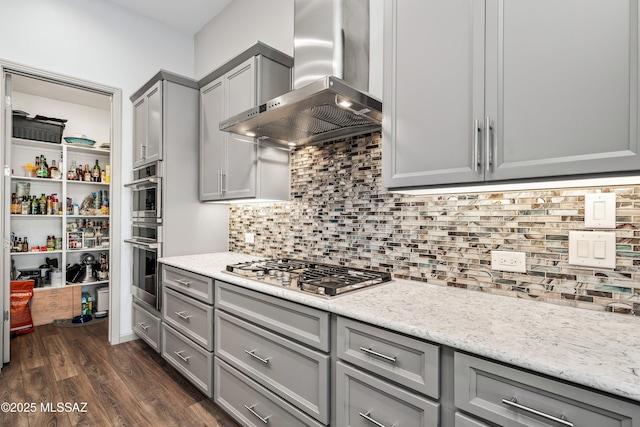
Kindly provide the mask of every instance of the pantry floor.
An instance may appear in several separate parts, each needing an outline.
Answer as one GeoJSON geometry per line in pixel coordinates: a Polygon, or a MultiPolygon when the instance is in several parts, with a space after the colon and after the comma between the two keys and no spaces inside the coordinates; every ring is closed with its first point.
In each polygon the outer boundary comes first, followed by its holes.
{"type": "Polygon", "coordinates": [[[73,328],[60,328],[50,324],[36,327],[35,333],[11,338],[11,362],[0,370],[0,403],[4,404],[0,413],[1,425],[22,426],[41,426],[45,425],[68,426],[186,426],[237,427],[236,423],[144,343],[138,340],[113,346],[108,343],[108,322],[73,328]],[[6,403],[10,404],[15,412],[6,411],[6,403]]]}

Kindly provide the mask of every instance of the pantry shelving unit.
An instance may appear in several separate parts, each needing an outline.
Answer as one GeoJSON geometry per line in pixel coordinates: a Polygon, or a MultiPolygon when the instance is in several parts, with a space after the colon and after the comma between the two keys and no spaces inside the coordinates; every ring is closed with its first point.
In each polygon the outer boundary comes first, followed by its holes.
{"type": "MultiPolygon", "coordinates": [[[[2,140],[3,151],[0,155],[4,169],[2,184],[2,225],[5,241],[3,246],[2,277],[0,284],[0,309],[8,310],[9,282],[15,270],[39,271],[46,264],[57,264],[59,274],[50,275],[49,282],[35,289],[31,307],[34,325],[50,323],[57,318],[67,318],[80,313],[82,293],[90,293],[96,300],[98,288],[109,287],[109,341],[113,344],[120,342],[120,322],[119,285],[121,248],[113,243],[120,238],[120,200],[121,90],[16,64],[0,62],[2,73],[3,117],[2,140]],[[12,112],[17,110],[27,112],[29,117],[37,115],[67,120],[59,143],[42,141],[34,134],[14,136],[12,112]],[[12,194],[28,191],[30,196],[56,195],[59,205],[58,213],[32,214],[16,213],[12,209],[12,194]],[[92,254],[97,262],[105,254],[108,261],[108,273],[103,272],[92,282],[71,283],[66,280],[69,267],[82,263],[83,254],[92,254]],[[97,160],[102,170],[110,164],[110,181],[101,176],[101,182],[87,182],[68,179],[66,173],[74,160],[77,166],[89,165],[91,171],[97,160]],[[43,154],[49,165],[55,160],[61,176],[57,179],[34,177],[23,167],[43,154]],[[63,138],[80,134],[97,142],[93,146],[67,143],[63,138]],[[30,252],[15,252],[13,246],[14,237],[28,240],[30,252]],[[85,200],[97,199],[99,195],[100,203],[84,205],[88,208],[74,214],[73,204],[77,204],[80,210],[85,200]],[[69,245],[68,233],[81,233],[80,244],[69,245]],[[53,248],[47,246],[47,236],[54,236],[57,241],[53,248]],[[72,201],[71,210],[67,209],[68,201],[72,201]]],[[[2,361],[6,363],[10,359],[8,322],[4,323],[1,335],[2,361]]]]}

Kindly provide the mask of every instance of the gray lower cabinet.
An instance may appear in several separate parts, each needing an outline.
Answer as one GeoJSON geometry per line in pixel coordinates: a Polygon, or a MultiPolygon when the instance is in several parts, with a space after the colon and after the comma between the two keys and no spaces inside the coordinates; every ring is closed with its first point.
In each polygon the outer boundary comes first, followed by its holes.
{"type": "Polygon", "coordinates": [[[553,0],[532,1],[526,0],[385,0],[385,46],[383,143],[383,185],[392,189],[448,184],[575,176],[599,173],[616,173],[640,169],[638,57],[638,1],[567,0],[560,2],[553,0]]]}
{"type": "Polygon", "coordinates": [[[336,427],[360,427],[381,426],[426,427],[439,425],[439,404],[359,370],[341,362],[336,363],[336,427]]]}
{"type": "Polygon", "coordinates": [[[360,322],[340,316],[337,320],[337,338],[336,351],[339,358],[352,364],[435,399],[439,399],[440,379],[439,346],[422,341],[360,322]]]}
{"type": "Polygon", "coordinates": [[[281,427],[298,427],[303,426],[322,427],[322,425],[270,391],[218,358],[214,359],[214,376],[215,380],[214,401],[243,425],[254,427],[258,426],[271,425],[281,427]]]}
{"type": "Polygon", "coordinates": [[[455,427],[490,427],[489,425],[465,414],[456,411],[454,419],[455,421],[455,427]]]}
{"type": "Polygon", "coordinates": [[[503,426],[565,426],[636,427],[640,426],[640,405],[598,393],[500,364],[461,353],[456,353],[454,357],[455,404],[457,408],[483,420],[503,426]]]}
{"type": "Polygon", "coordinates": [[[162,357],[181,373],[201,391],[208,397],[213,397],[213,353],[204,349],[168,325],[164,323],[162,325],[162,357]]]}
{"type": "Polygon", "coordinates": [[[277,395],[294,405],[323,424],[329,424],[329,395],[330,359],[329,355],[314,350],[220,310],[215,309],[215,355],[236,368],[277,395]]]}
{"type": "Polygon", "coordinates": [[[134,301],[132,305],[132,321],[134,333],[146,342],[151,347],[159,353],[161,350],[160,344],[161,342],[161,318],[141,305],[134,301]]]}
{"type": "Polygon", "coordinates": [[[214,292],[213,279],[196,273],[160,263],[159,267],[162,284],[162,319],[161,350],[162,357],[180,372],[208,397],[213,397],[213,310],[214,292]]]}

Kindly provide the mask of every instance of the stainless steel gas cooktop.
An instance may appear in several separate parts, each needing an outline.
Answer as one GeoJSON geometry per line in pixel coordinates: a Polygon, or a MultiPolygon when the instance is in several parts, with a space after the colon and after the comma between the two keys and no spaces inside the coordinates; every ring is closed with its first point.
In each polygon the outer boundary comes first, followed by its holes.
{"type": "Polygon", "coordinates": [[[333,297],[351,291],[387,282],[392,280],[390,273],[304,261],[284,258],[285,259],[267,259],[230,265],[226,266],[226,272],[232,274],[256,280],[264,283],[301,291],[322,296],[333,297]]]}

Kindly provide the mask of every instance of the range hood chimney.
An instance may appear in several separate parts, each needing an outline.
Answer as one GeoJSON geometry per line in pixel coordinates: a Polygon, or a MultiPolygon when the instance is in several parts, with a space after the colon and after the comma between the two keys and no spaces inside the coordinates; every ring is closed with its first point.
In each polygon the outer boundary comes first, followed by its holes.
{"type": "Polygon", "coordinates": [[[379,130],[382,119],[382,102],[369,94],[370,30],[370,0],[294,0],[294,90],[232,117],[220,123],[220,130],[258,138],[263,141],[292,146],[298,146],[322,142],[379,130]]]}

